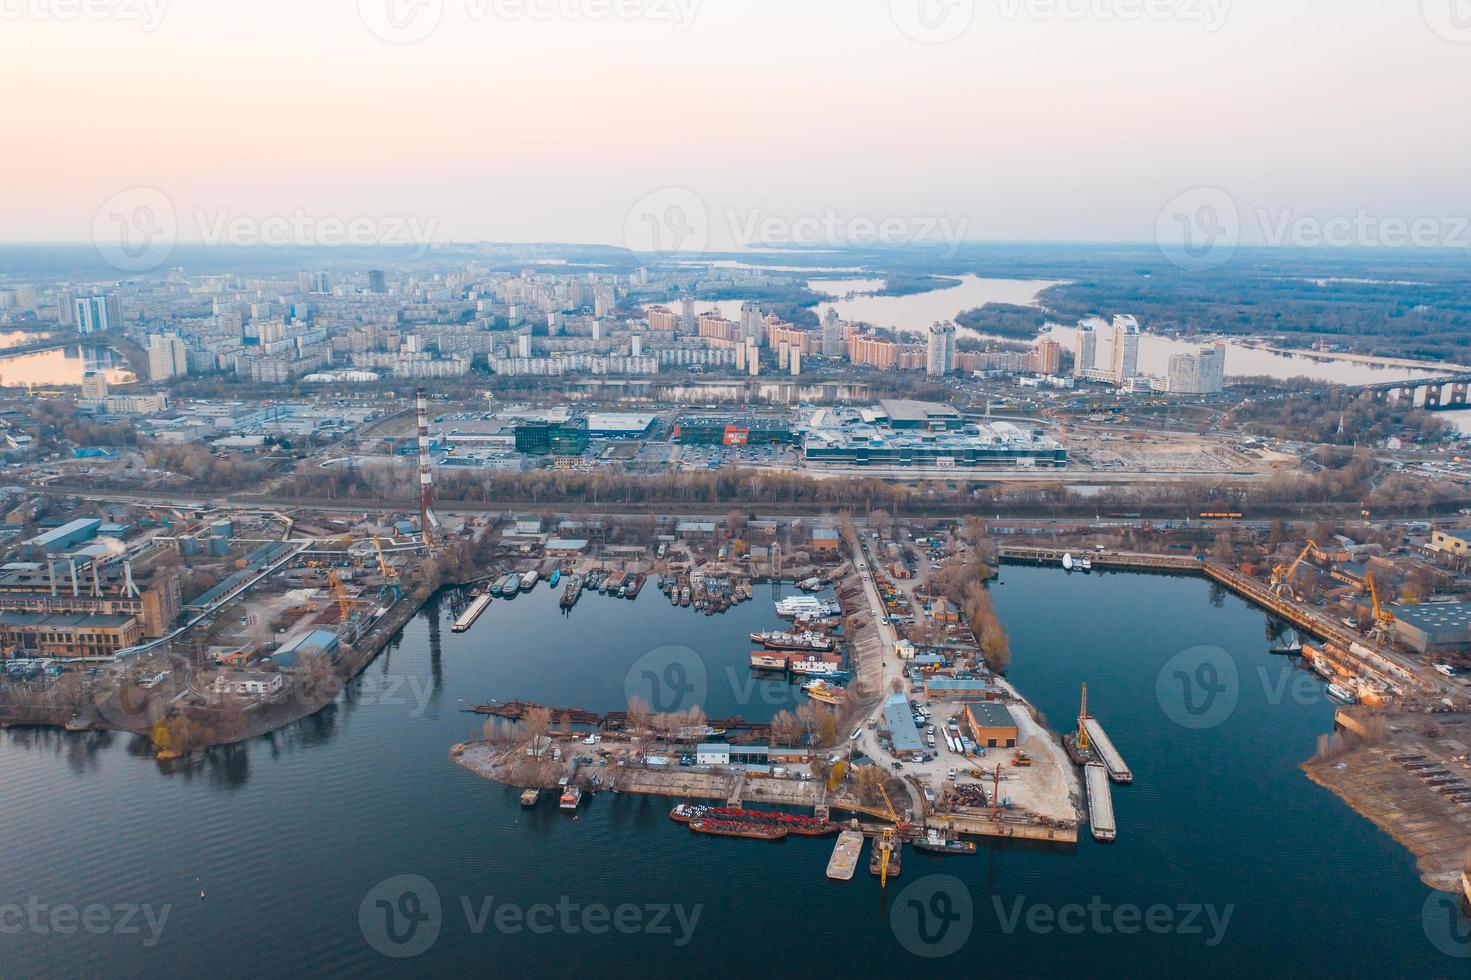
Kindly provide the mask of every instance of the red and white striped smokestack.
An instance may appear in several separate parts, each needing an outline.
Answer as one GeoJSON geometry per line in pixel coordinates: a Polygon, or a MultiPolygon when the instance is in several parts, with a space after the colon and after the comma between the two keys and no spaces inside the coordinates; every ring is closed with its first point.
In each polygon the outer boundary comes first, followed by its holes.
{"type": "Polygon", "coordinates": [[[431,464],[427,389],[419,388],[416,392],[416,406],[418,429],[419,463],[419,477],[421,496],[421,528],[426,545],[431,544],[431,525],[435,520],[432,509],[434,501],[434,488],[431,464]]]}

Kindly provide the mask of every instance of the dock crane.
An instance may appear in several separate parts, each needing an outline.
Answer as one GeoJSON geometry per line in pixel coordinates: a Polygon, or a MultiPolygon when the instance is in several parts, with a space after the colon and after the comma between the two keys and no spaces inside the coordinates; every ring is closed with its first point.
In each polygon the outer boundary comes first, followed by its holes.
{"type": "Polygon", "coordinates": [[[1309,540],[1306,546],[1294,561],[1289,566],[1279,565],[1272,570],[1271,586],[1273,594],[1280,596],[1283,592],[1294,579],[1297,572],[1310,555],[1322,561],[1325,557],[1323,551],[1316,542],[1309,540]]]}
{"type": "Polygon", "coordinates": [[[391,591],[394,599],[397,600],[401,592],[398,572],[387,560],[381,540],[375,535],[372,539],[385,588],[391,591]]]}
{"type": "Polygon", "coordinates": [[[328,582],[334,599],[339,608],[342,622],[348,622],[351,612],[351,604],[346,595],[342,580],[335,571],[329,573],[328,582]]]}
{"type": "Polygon", "coordinates": [[[907,827],[907,822],[901,819],[894,807],[886,786],[880,781],[879,789],[890,819],[894,825],[883,829],[881,838],[878,844],[880,848],[880,872],[881,888],[886,888],[887,879],[890,862],[896,846],[896,827],[902,829],[907,827]]]}
{"type": "Polygon", "coordinates": [[[1087,685],[1085,681],[1082,686],[1082,697],[1080,711],[1078,719],[1078,727],[1076,741],[1077,748],[1080,755],[1086,754],[1090,748],[1086,725],[1088,717],[1087,708],[1087,685]]]}
{"type": "Polygon", "coordinates": [[[1393,634],[1396,621],[1395,616],[1386,608],[1382,606],[1376,582],[1372,572],[1365,574],[1364,580],[1371,597],[1375,622],[1373,632],[1382,636],[1387,637],[1393,634]]]}

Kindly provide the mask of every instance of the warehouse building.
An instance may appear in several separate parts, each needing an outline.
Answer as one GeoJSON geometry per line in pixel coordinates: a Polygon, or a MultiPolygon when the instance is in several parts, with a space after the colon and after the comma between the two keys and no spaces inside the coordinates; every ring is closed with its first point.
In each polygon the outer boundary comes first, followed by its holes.
{"type": "Polygon", "coordinates": [[[1398,639],[1407,646],[1421,654],[1432,656],[1453,653],[1471,653],[1471,603],[1428,603],[1423,605],[1392,606],[1398,639]]]}
{"type": "Polygon", "coordinates": [[[993,702],[966,705],[963,715],[965,727],[969,737],[980,746],[987,748],[1015,748],[1019,738],[1019,729],[1009,710],[1002,704],[993,702]]]}

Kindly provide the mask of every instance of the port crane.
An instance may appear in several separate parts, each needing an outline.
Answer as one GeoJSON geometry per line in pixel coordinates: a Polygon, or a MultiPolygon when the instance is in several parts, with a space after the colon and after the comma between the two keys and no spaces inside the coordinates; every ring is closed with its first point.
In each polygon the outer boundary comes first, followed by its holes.
{"type": "Polygon", "coordinates": [[[1278,565],[1273,570],[1271,581],[1271,586],[1273,594],[1280,596],[1294,579],[1296,574],[1304,562],[1311,556],[1319,560],[1324,560],[1326,556],[1316,542],[1309,540],[1303,550],[1290,565],[1278,565]]]}
{"type": "Polygon", "coordinates": [[[1393,634],[1396,620],[1392,612],[1382,606],[1376,582],[1371,571],[1365,575],[1364,580],[1372,601],[1375,620],[1374,633],[1386,637],[1393,634]]]}
{"type": "Polygon", "coordinates": [[[329,573],[328,580],[332,596],[340,611],[341,621],[345,623],[349,620],[351,612],[351,604],[346,595],[340,576],[334,571],[329,573]]]}
{"type": "Polygon", "coordinates": [[[389,590],[396,601],[401,592],[398,572],[387,560],[381,540],[375,535],[372,539],[385,588],[389,590]]]}
{"type": "Polygon", "coordinates": [[[1078,727],[1076,741],[1077,749],[1080,754],[1086,754],[1090,747],[1086,727],[1087,715],[1087,685],[1085,681],[1082,686],[1082,697],[1080,711],[1078,719],[1078,727]]]}
{"type": "Polygon", "coordinates": [[[903,828],[908,824],[900,818],[894,807],[886,786],[880,781],[879,789],[890,819],[895,826],[885,827],[882,832],[882,837],[876,846],[880,846],[880,871],[881,889],[886,888],[889,866],[896,844],[896,827],[903,828]]]}

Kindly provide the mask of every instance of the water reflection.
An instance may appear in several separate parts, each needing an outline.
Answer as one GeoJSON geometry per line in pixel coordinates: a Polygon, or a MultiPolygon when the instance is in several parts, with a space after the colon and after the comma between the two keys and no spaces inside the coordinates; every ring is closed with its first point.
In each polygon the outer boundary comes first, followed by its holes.
{"type": "Polygon", "coordinates": [[[55,350],[4,357],[0,355],[0,386],[16,387],[38,385],[80,385],[84,374],[90,371],[102,371],[110,383],[121,385],[135,382],[137,378],[115,352],[104,346],[74,346],[55,350]]]}

